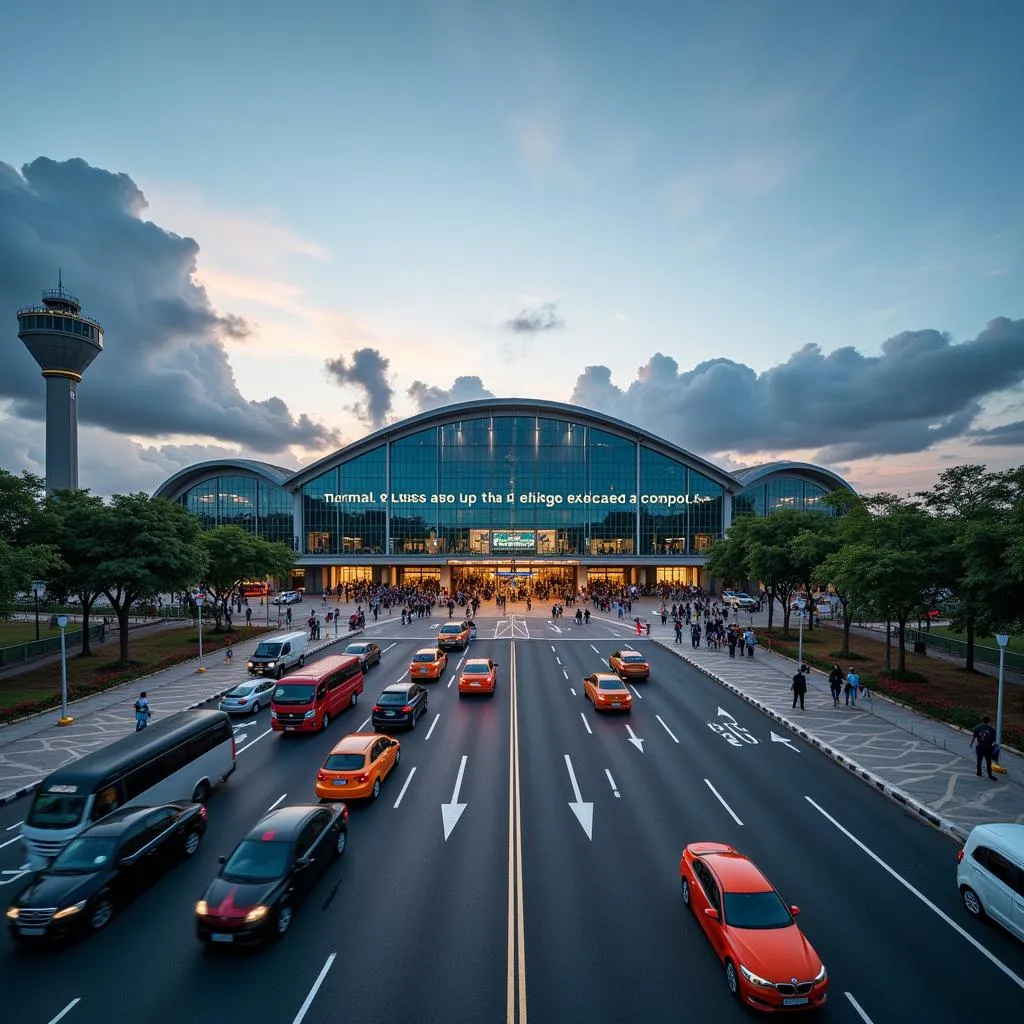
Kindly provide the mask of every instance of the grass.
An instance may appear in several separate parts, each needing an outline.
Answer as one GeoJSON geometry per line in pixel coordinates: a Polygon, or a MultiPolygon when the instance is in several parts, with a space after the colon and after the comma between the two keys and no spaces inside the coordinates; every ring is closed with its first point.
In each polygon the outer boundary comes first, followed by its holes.
{"type": "MultiPolygon", "coordinates": [[[[836,662],[845,674],[854,663],[861,678],[876,693],[886,695],[921,712],[934,719],[970,729],[986,714],[996,719],[997,680],[994,676],[967,672],[955,663],[914,654],[909,646],[906,657],[906,673],[901,678],[896,671],[898,652],[894,643],[891,649],[893,670],[886,670],[884,637],[873,637],[851,634],[850,641],[851,658],[841,658],[836,652],[841,648],[841,630],[830,627],[820,627],[804,632],[804,660],[827,673],[836,662]]],[[[1004,690],[1003,741],[1008,746],[1024,750],[1024,686],[1009,683],[1004,690]]],[[[783,639],[780,630],[757,630],[760,644],[796,659],[798,645],[796,635],[783,639]]]]}
{"type": "MultiPolygon", "coordinates": [[[[0,647],[16,646],[36,639],[34,619],[27,621],[16,620],[0,622],[0,647]]],[[[49,616],[40,618],[39,639],[43,640],[53,637],[59,637],[60,633],[58,628],[49,629],[49,616]]],[[[81,623],[68,623],[67,633],[81,628],[81,623]]]]}
{"type": "MultiPolygon", "coordinates": [[[[946,627],[940,627],[932,626],[930,633],[966,643],[966,633],[946,627]]],[[[997,650],[998,645],[994,635],[982,636],[975,634],[975,647],[987,647],[997,650]]],[[[1020,653],[1024,653],[1024,636],[1011,636],[1006,650],[1020,653]]]]}
{"type": "MultiPolygon", "coordinates": [[[[187,626],[149,630],[144,627],[131,632],[129,644],[130,665],[122,667],[118,663],[119,653],[117,635],[109,635],[103,643],[93,643],[91,657],[80,657],[76,644],[73,657],[69,654],[67,669],[69,700],[105,690],[148,674],[198,657],[198,632],[194,626],[187,626]]],[[[0,677],[0,721],[19,717],[60,704],[61,673],[59,660],[39,665],[27,671],[0,677]]],[[[225,646],[251,639],[254,646],[258,636],[267,631],[265,626],[247,629],[243,626],[230,634],[204,630],[203,640],[204,654],[210,654],[225,646]]]]}

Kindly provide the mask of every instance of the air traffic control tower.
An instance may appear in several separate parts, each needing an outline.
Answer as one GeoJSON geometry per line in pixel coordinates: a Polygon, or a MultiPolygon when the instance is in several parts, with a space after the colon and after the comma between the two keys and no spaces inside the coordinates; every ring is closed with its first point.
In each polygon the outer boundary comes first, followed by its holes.
{"type": "Polygon", "coordinates": [[[82,314],[79,300],[65,289],[59,279],[58,289],[43,291],[41,305],[18,309],[19,337],[40,366],[46,383],[46,494],[58,489],[78,489],[77,404],[77,386],[86,370],[103,349],[103,328],[96,320],[82,314]]]}

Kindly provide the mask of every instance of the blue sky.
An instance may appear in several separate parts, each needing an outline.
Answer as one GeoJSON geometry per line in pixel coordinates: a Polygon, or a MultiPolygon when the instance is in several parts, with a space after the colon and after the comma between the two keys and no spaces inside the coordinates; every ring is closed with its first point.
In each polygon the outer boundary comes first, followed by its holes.
{"type": "MultiPolygon", "coordinates": [[[[132,177],[150,201],[143,217],[199,243],[197,275],[216,310],[241,315],[254,326],[249,338],[224,342],[239,389],[251,401],[277,396],[353,438],[371,426],[349,409],[361,400],[357,381],[340,386],[323,369],[324,361],[369,346],[387,359],[394,417],[416,411],[408,389],[415,380],[446,390],[457,376],[478,376],[492,392],[569,400],[586,365],[605,365],[616,388],[628,389],[655,352],[673,357],[682,373],[709,359],[727,357],[761,374],[810,344],[876,356],[893,334],[933,329],[970,342],[996,317],[1024,317],[1024,135],[1021,130],[1023,4],[1013,3],[894,2],[552,3],[179,3],[167,5],[56,2],[6,5],[1,87],[0,160],[17,167],[38,157],[73,158],[132,177]],[[510,333],[510,317],[554,302],[559,326],[549,331],[510,333]]],[[[1019,463],[1020,447],[970,451],[948,436],[940,447],[836,463],[867,486],[934,471],[945,460],[1019,463]]],[[[1021,419],[1019,393],[988,389],[973,429],[1021,419]]],[[[765,443],[764,456],[783,454],[781,442],[765,443]]],[[[168,442],[139,428],[136,441],[168,442]]]]}

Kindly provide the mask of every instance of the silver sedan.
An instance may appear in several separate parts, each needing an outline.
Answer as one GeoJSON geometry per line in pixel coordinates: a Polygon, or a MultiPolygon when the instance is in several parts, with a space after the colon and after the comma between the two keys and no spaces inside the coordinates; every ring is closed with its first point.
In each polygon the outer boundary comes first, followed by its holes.
{"type": "Polygon", "coordinates": [[[239,683],[223,695],[218,708],[230,714],[256,714],[264,707],[270,706],[274,689],[276,685],[276,680],[268,678],[260,678],[239,683]]]}

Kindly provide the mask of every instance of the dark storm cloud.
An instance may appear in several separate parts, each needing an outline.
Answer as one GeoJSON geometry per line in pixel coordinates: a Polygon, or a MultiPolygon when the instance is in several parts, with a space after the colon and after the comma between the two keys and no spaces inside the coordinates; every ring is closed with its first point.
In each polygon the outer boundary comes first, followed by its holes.
{"type": "Polygon", "coordinates": [[[533,335],[543,332],[565,328],[565,321],[557,315],[557,303],[546,303],[532,309],[523,309],[504,323],[504,329],[514,334],[521,335],[533,335]]]}
{"type": "Polygon", "coordinates": [[[414,404],[417,413],[456,403],[495,398],[494,394],[485,388],[479,376],[461,376],[455,379],[451,388],[446,390],[436,386],[430,386],[420,381],[415,381],[406,392],[414,404]]]}
{"type": "MultiPolygon", "coordinates": [[[[571,401],[639,425],[699,453],[817,449],[817,459],[828,462],[922,451],[939,442],[969,434],[985,397],[1016,386],[1024,379],[1024,320],[993,319],[977,338],[955,345],[947,334],[932,330],[905,332],[884,342],[879,356],[865,356],[849,346],[825,355],[817,345],[807,345],[781,364],[761,373],[728,359],[712,359],[682,373],[673,358],[658,353],[638,370],[637,379],[624,390],[614,384],[607,366],[589,366],[577,380],[571,401]]],[[[973,437],[998,436],[995,432],[973,431],[973,437]]]]}
{"type": "MultiPolygon", "coordinates": [[[[18,171],[0,162],[0,312],[36,303],[42,289],[55,286],[58,266],[62,268],[65,285],[82,299],[84,310],[99,318],[105,329],[105,350],[87,373],[79,392],[80,422],[145,436],[176,434],[210,436],[265,452],[278,452],[291,444],[323,448],[337,442],[334,432],[304,415],[294,416],[280,398],[251,402],[240,394],[221,338],[243,338],[250,328],[239,316],[215,312],[204,289],[193,280],[199,248],[193,239],[180,237],[142,219],[146,198],[129,176],[95,168],[80,159],[58,162],[41,157],[18,171]]],[[[36,421],[43,416],[44,387],[37,364],[16,340],[9,339],[0,380],[0,397],[12,397],[16,414],[36,421]]]]}
{"type": "Polygon", "coordinates": [[[365,402],[352,406],[351,410],[365,422],[375,429],[384,425],[392,411],[394,392],[388,378],[389,360],[381,355],[378,350],[366,347],[353,352],[349,364],[343,356],[326,361],[325,366],[330,376],[339,384],[354,386],[365,393],[365,402]]]}
{"type": "Polygon", "coordinates": [[[1024,446],[1024,419],[987,429],[977,429],[969,431],[967,435],[972,444],[987,446],[1024,446]]]}

